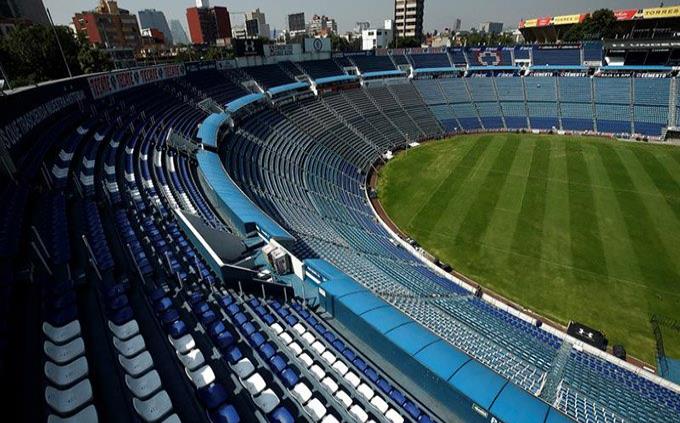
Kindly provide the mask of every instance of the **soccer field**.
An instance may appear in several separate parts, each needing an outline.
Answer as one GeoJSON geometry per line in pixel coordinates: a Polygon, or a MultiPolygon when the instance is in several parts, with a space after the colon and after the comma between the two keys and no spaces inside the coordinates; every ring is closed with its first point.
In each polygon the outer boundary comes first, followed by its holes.
{"type": "MultiPolygon", "coordinates": [[[[628,353],[655,364],[655,344],[649,320],[653,313],[680,320],[680,148],[619,142],[600,138],[509,134],[466,135],[427,144],[400,154],[381,170],[378,184],[379,198],[388,215],[401,230],[419,242],[424,248],[483,286],[542,315],[565,324],[571,319],[604,331],[612,344],[624,343],[628,353]]],[[[667,339],[666,350],[668,355],[680,358],[680,341],[667,339]]]]}

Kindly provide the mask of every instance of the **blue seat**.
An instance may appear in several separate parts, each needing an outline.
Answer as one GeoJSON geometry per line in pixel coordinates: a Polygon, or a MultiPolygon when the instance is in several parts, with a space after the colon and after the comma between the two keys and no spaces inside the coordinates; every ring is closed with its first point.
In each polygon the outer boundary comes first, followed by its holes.
{"type": "Polygon", "coordinates": [[[128,306],[116,311],[109,315],[109,319],[114,323],[119,326],[129,322],[134,317],[132,309],[128,306]]]}
{"type": "Polygon", "coordinates": [[[377,373],[373,368],[369,367],[368,367],[364,369],[364,373],[372,382],[376,383],[379,377],[377,373]]]}
{"type": "Polygon", "coordinates": [[[228,398],[228,394],[226,390],[222,384],[216,383],[212,383],[209,385],[201,388],[197,390],[198,397],[201,402],[207,409],[211,410],[215,409],[225,402],[228,398]]]}
{"type": "Polygon", "coordinates": [[[396,389],[393,389],[389,394],[390,398],[395,402],[398,404],[403,406],[406,401],[405,397],[401,392],[396,389]]]}
{"type": "Polygon", "coordinates": [[[343,352],[342,350],[342,355],[348,360],[351,362],[353,362],[356,357],[356,355],[350,348],[346,348],[343,352]]]}
{"type": "Polygon", "coordinates": [[[392,390],[392,388],[391,384],[384,379],[380,377],[376,383],[379,389],[385,393],[385,394],[389,394],[392,390]]]}
{"type": "Polygon", "coordinates": [[[358,369],[363,372],[367,367],[367,365],[364,360],[360,358],[356,358],[356,359],[352,361],[353,363],[357,368],[358,369]]]}
{"type": "Polygon", "coordinates": [[[298,323],[298,319],[295,316],[289,315],[285,317],[286,322],[291,326],[293,326],[297,324],[298,323]]]}
{"type": "Polygon", "coordinates": [[[275,323],[276,319],[269,313],[268,313],[263,316],[262,317],[263,321],[269,326],[275,323]]]}
{"type": "Polygon", "coordinates": [[[205,313],[210,310],[209,305],[205,302],[201,302],[193,307],[193,311],[197,314],[200,314],[198,315],[205,313]]]}
{"type": "Polygon", "coordinates": [[[179,314],[177,310],[173,308],[171,308],[162,313],[160,317],[161,321],[165,324],[168,325],[175,321],[179,319],[179,314]]]}
{"type": "Polygon", "coordinates": [[[256,328],[255,327],[251,322],[247,321],[241,325],[242,329],[247,336],[249,336],[256,332],[256,328]]]}
{"type": "Polygon", "coordinates": [[[431,418],[427,415],[426,414],[422,414],[418,419],[418,422],[421,423],[430,423],[432,422],[431,418]]]}
{"type": "Polygon", "coordinates": [[[299,377],[295,371],[290,368],[285,368],[281,373],[281,377],[283,381],[285,386],[289,388],[293,388],[298,382],[299,381],[299,377]]]}
{"type": "Polygon", "coordinates": [[[410,401],[406,401],[403,405],[404,410],[407,411],[409,415],[415,419],[417,419],[422,415],[421,411],[415,404],[410,401]]]}
{"type": "Polygon", "coordinates": [[[197,292],[193,292],[189,297],[188,302],[193,306],[202,301],[203,297],[201,293],[197,292]]]}
{"type": "Polygon", "coordinates": [[[260,352],[266,359],[270,359],[276,352],[275,348],[269,343],[268,342],[263,344],[259,347],[260,352]]]}
{"type": "Polygon", "coordinates": [[[241,326],[246,322],[248,321],[248,318],[242,313],[240,312],[233,316],[234,321],[240,326],[241,326]]]}
{"type": "Polygon", "coordinates": [[[214,311],[210,310],[200,315],[201,322],[203,325],[208,326],[215,322],[216,321],[218,317],[216,313],[214,311]]]}
{"type": "Polygon", "coordinates": [[[226,327],[222,321],[218,321],[209,326],[208,331],[209,336],[213,339],[214,339],[220,334],[226,331],[226,327]]]}
{"type": "Polygon", "coordinates": [[[209,414],[210,420],[214,423],[240,423],[240,418],[237,411],[233,406],[229,404],[225,404],[209,414]]]}
{"type": "Polygon", "coordinates": [[[265,338],[260,332],[256,332],[249,336],[252,343],[255,347],[259,347],[261,345],[265,342],[265,338]]]}
{"type": "Polygon", "coordinates": [[[224,350],[233,345],[235,341],[233,335],[229,331],[225,330],[216,336],[214,340],[215,343],[220,350],[224,350]]]}
{"type": "Polygon", "coordinates": [[[337,339],[332,344],[332,345],[337,351],[341,352],[345,350],[346,348],[346,346],[341,340],[337,339]]]}
{"type": "Polygon", "coordinates": [[[280,373],[285,369],[287,365],[285,361],[280,355],[276,354],[270,358],[269,362],[274,370],[277,372],[275,373],[280,373]]]}
{"type": "Polygon", "coordinates": [[[224,353],[227,359],[227,360],[230,364],[234,364],[236,363],[243,358],[243,355],[241,351],[236,345],[229,347],[224,353]]]}
{"type": "Polygon", "coordinates": [[[221,306],[226,309],[229,305],[233,303],[234,301],[233,297],[229,295],[225,295],[225,296],[219,299],[218,301],[221,306]]]}
{"type": "Polygon", "coordinates": [[[269,421],[273,423],[294,423],[295,419],[294,418],[288,409],[283,406],[280,406],[274,410],[269,417],[269,421]]]}
{"type": "Polygon", "coordinates": [[[188,328],[184,321],[180,320],[176,320],[175,322],[171,323],[168,327],[168,333],[172,338],[176,339],[180,338],[188,333],[188,328]]]}
{"type": "Polygon", "coordinates": [[[166,294],[163,288],[159,287],[151,291],[148,296],[150,300],[154,303],[157,303],[161,298],[165,297],[166,294]]]}
{"type": "Polygon", "coordinates": [[[156,301],[155,309],[157,313],[160,313],[170,308],[173,304],[171,299],[167,297],[162,297],[157,303],[156,301]]]}
{"type": "Polygon", "coordinates": [[[228,306],[227,307],[227,312],[230,316],[234,316],[236,314],[241,311],[239,306],[237,304],[233,303],[228,306]]]}

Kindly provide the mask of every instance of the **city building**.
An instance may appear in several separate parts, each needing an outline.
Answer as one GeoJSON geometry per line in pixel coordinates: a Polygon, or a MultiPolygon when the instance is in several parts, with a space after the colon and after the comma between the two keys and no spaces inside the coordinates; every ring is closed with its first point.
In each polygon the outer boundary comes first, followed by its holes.
{"type": "Polygon", "coordinates": [[[38,24],[49,24],[49,20],[43,4],[42,0],[0,0],[0,20],[9,22],[12,20],[18,20],[24,22],[38,24]]]}
{"type": "Polygon", "coordinates": [[[163,33],[164,37],[164,44],[168,46],[173,45],[173,36],[165,16],[163,12],[153,9],[145,9],[138,12],[139,25],[142,30],[147,29],[156,29],[163,33]]]}
{"type": "Polygon", "coordinates": [[[366,30],[370,28],[370,22],[366,21],[362,21],[360,22],[356,22],[354,29],[354,33],[360,36],[364,30],[366,30]]]}
{"type": "Polygon", "coordinates": [[[246,19],[245,22],[245,26],[246,36],[249,38],[257,38],[259,35],[259,29],[258,20],[256,19],[246,19]]]}
{"type": "MultiPolygon", "coordinates": [[[[226,7],[217,6],[209,7],[198,7],[188,8],[186,14],[192,44],[208,44],[212,45],[217,44],[217,41],[227,39],[232,37],[232,31],[230,17],[229,13],[226,7]]],[[[204,5],[208,5],[207,1],[197,0],[197,4],[200,3],[204,5]]]]}
{"type": "Polygon", "coordinates": [[[308,34],[312,36],[328,36],[333,33],[337,33],[337,24],[335,19],[328,17],[324,15],[317,15],[315,14],[312,18],[309,23],[308,30],[308,34]]]}
{"type": "Polygon", "coordinates": [[[288,15],[288,30],[291,36],[294,36],[301,33],[305,33],[306,29],[305,14],[302,12],[298,13],[288,15]]]}
{"type": "Polygon", "coordinates": [[[370,50],[384,48],[388,48],[390,43],[393,39],[394,35],[394,31],[390,29],[378,28],[370,28],[362,31],[362,50],[370,50]]]}
{"type": "Polygon", "coordinates": [[[422,37],[423,31],[424,5],[424,0],[395,0],[394,17],[396,36],[401,38],[406,37],[422,37]]]}
{"type": "Polygon", "coordinates": [[[196,7],[199,8],[208,8],[210,7],[209,2],[209,0],[196,0],[196,7]]]}
{"type": "Polygon", "coordinates": [[[246,29],[246,26],[242,25],[235,25],[233,26],[232,27],[232,38],[237,39],[245,39],[248,37],[246,29]]]}
{"type": "MultiPolygon", "coordinates": [[[[256,20],[257,30],[255,36],[264,37],[268,39],[270,38],[270,27],[266,22],[266,18],[264,13],[258,8],[256,10],[249,12],[245,13],[246,29],[248,28],[248,21],[256,20]]],[[[249,36],[251,36],[249,30],[248,32],[249,36]]]]}
{"type": "Polygon", "coordinates": [[[187,36],[186,32],[183,26],[179,20],[175,19],[170,21],[170,26],[172,38],[174,44],[189,44],[189,40],[187,36]]]}
{"type": "Polygon", "coordinates": [[[141,35],[136,16],[132,14],[127,10],[119,8],[116,1],[108,0],[101,0],[99,4],[94,11],[85,11],[75,14],[72,20],[77,32],[85,35],[89,42],[93,45],[100,46],[106,49],[131,49],[135,51],[141,47],[141,35]]]}
{"type": "Polygon", "coordinates": [[[457,18],[455,21],[454,27],[453,30],[454,32],[458,32],[460,31],[462,26],[462,22],[460,18],[457,18]]]}
{"type": "Polygon", "coordinates": [[[478,29],[480,33],[491,34],[499,34],[503,32],[503,23],[499,22],[486,22],[479,24],[479,25],[478,29]]]}

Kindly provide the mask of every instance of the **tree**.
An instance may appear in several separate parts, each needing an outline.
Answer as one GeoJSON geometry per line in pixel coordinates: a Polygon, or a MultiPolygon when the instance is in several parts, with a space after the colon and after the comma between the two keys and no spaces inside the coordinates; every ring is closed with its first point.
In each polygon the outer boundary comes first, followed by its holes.
{"type": "MultiPolygon", "coordinates": [[[[7,74],[14,86],[33,84],[44,81],[68,77],[68,73],[53,31],[51,27],[39,25],[18,26],[0,41],[0,58],[7,74]]],[[[55,29],[71,72],[75,75],[82,73],[78,59],[80,47],[77,41],[66,27],[56,27],[55,29]]]]}
{"type": "Polygon", "coordinates": [[[394,41],[390,42],[389,47],[392,48],[414,48],[421,47],[421,41],[420,37],[397,37],[394,41]]]}
{"type": "Polygon", "coordinates": [[[347,39],[336,34],[331,34],[329,37],[331,41],[331,45],[332,51],[347,52],[361,51],[361,37],[354,38],[351,40],[347,40],[347,39]]]}
{"type": "Polygon", "coordinates": [[[606,9],[599,9],[594,12],[585,18],[581,23],[573,25],[565,34],[562,38],[562,41],[571,42],[594,40],[610,39],[614,37],[615,33],[616,18],[612,10],[606,9]]]}
{"type": "Polygon", "coordinates": [[[113,70],[114,66],[109,55],[105,52],[98,48],[90,46],[85,37],[82,33],[78,35],[79,50],[77,58],[80,68],[83,73],[95,73],[113,70]]]}

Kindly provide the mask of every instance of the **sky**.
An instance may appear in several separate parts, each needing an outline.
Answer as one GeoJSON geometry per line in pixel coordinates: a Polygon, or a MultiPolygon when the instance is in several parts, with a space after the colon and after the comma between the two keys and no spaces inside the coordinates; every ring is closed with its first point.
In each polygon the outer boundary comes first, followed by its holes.
{"type": "MultiPolygon", "coordinates": [[[[425,0],[425,31],[430,32],[434,29],[452,27],[457,17],[462,20],[462,29],[468,29],[486,21],[503,22],[507,28],[516,28],[520,19],[544,16],[551,16],[580,13],[600,8],[621,9],[634,9],[659,6],[660,0],[530,0],[425,0]]],[[[305,12],[307,21],[314,14],[323,14],[335,18],[341,32],[351,31],[357,21],[369,21],[375,27],[382,27],[384,20],[392,17],[394,0],[211,0],[210,5],[226,6],[231,13],[249,11],[259,7],[265,14],[271,29],[281,30],[286,28],[286,17],[288,13],[305,12]]],[[[128,9],[134,13],[141,9],[154,8],[164,12],[168,20],[177,19],[186,27],[185,9],[196,5],[194,0],[118,0],[119,6],[128,9]]],[[[99,0],[43,0],[57,24],[69,24],[75,12],[94,9],[99,0]]],[[[243,21],[242,13],[232,15],[233,25],[243,21]]],[[[678,4],[679,2],[666,1],[666,5],[678,4]]]]}

